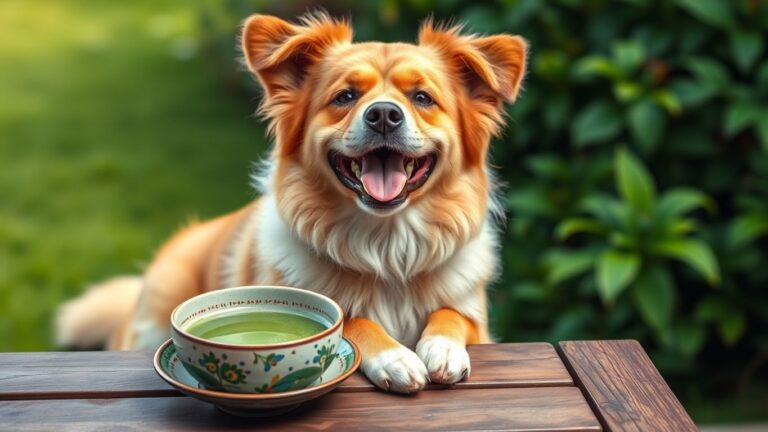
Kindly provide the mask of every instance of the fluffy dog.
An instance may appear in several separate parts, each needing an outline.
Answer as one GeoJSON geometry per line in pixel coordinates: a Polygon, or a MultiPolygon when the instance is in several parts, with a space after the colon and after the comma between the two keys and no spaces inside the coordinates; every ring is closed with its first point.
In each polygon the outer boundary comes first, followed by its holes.
{"type": "Polygon", "coordinates": [[[360,345],[363,357],[362,368],[369,379],[382,389],[408,393],[421,389],[427,381],[455,384],[471,372],[465,344],[489,342],[485,289],[497,266],[493,199],[494,183],[486,162],[490,138],[501,129],[504,102],[514,102],[524,76],[527,46],[522,38],[504,34],[484,37],[462,34],[460,28],[439,26],[427,21],[421,28],[417,44],[368,42],[354,44],[349,23],[314,13],[293,24],[272,16],[253,15],[244,22],[241,41],[246,65],[265,90],[260,111],[268,121],[275,145],[257,181],[262,196],[246,207],[229,215],[184,228],[163,246],[142,277],[125,277],[108,281],[62,307],[58,321],[59,341],[73,346],[103,342],[111,349],[155,348],[169,336],[169,315],[175,306],[194,295],[214,289],[255,284],[294,286],[323,293],[336,300],[346,312],[345,335],[360,345]]]}

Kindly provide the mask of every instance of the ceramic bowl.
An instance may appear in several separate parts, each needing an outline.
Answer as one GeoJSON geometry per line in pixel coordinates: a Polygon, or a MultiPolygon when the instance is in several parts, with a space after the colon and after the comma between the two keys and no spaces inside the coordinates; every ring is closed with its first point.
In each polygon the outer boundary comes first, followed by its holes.
{"type": "Polygon", "coordinates": [[[292,391],[304,388],[316,381],[331,364],[341,343],[343,328],[343,312],[335,302],[327,297],[310,291],[295,288],[268,286],[250,286],[218,290],[196,296],[179,305],[171,314],[172,340],[178,357],[188,372],[206,389],[226,392],[245,393],[268,393],[292,391]],[[214,314],[230,310],[280,312],[300,315],[322,323],[326,330],[303,339],[267,345],[257,344],[238,344],[224,343],[203,339],[189,333],[187,329],[199,320],[214,314]]]}
{"type": "Polygon", "coordinates": [[[183,393],[195,398],[212,404],[223,411],[238,416],[258,417],[278,415],[287,412],[302,403],[326,394],[338,386],[358,369],[361,359],[359,351],[355,344],[346,339],[342,339],[338,350],[328,368],[318,379],[305,389],[278,393],[250,394],[229,393],[203,389],[199,381],[189,373],[177,356],[176,348],[170,339],[158,349],[154,358],[154,367],[161,378],[183,393]]]}

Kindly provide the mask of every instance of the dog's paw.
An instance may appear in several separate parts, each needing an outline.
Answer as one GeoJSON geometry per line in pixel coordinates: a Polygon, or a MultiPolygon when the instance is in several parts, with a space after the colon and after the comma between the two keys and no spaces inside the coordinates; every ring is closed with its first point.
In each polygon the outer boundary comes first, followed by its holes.
{"type": "Polygon", "coordinates": [[[460,381],[469,376],[471,368],[469,356],[464,346],[458,343],[452,339],[444,336],[427,336],[419,341],[416,348],[416,352],[426,366],[429,373],[430,380],[435,383],[452,384],[460,381]]]}
{"type": "Polygon", "coordinates": [[[423,362],[414,352],[404,347],[396,347],[381,352],[368,361],[364,359],[362,367],[365,374],[373,383],[384,390],[402,393],[412,393],[422,389],[428,381],[427,371],[423,362]]]}

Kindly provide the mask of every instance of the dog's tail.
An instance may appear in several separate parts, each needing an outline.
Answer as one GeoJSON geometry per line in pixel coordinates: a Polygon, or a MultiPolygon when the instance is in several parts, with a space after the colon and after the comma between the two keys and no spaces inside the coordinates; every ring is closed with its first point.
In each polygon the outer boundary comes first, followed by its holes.
{"type": "Polygon", "coordinates": [[[119,276],[90,288],[81,296],[64,304],[58,309],[56,319],[56,342],[59,346],[86,349],[105,346],[109,338],[118,327],[127,320],[133,312],[137,303],[144,279],[140,276],[119,276]]]}

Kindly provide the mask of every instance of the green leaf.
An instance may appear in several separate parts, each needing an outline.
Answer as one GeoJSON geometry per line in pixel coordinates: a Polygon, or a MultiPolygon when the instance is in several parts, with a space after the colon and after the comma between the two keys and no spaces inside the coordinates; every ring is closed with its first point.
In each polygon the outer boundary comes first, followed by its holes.
{"type": "Polygon", "coordinates": [[[734,218],[730,223],[726,232],[726,244],[731,251],[738,249],[755,240],[755,239],[768,233],[768,216],[757,214],[746,214],[734,218]]]}
{"type": "Polygon", "coordinates": [[[533,60],[533,69],[537,76],[553,81],[561,80],[566,77],[569,71],[569,59],[563,52],[554,50],[545,50],[544,52],[540,52],[533,60]]]}
{"type": "Polygon", "coordinates": [[[675,80],[670,87],[674,93],[679,99],[683,106],[694,107],[703,104],[717,94],[717,89],[711,86],[703,85],[696,80],[684,78],[675,80]]]}
{"type": "Polygon", "coordinates": [[[281,392],[289,390],[296,387],[300,388],[305,387],[317,379],[322,373],[324,369],[320,367],[310,366],[299,369],[288,374],[281,378],[272,386],[271,390],[275,392],[281,392]]]}
{"type": "Polygon", "coordinates": [[[699,85],[707,86],[714,90],[722,91],[727,90],[730,83],[730,76],[726,68],[719,62],[710,58],[700,57],[694,57],[688,59],[686,63],[688,67],[699,81],[699,85]]]}
{"type": "Polygon", "coordinates": [[[600,194],[595,194],[585,197],[579,204],[580,209],[590,214],[606,225],[617,230],[627,230],[630,224],[630,209],[625,203],[608,196],[600,194]]]}
{"type": "Polygon", "coordinates": [[[615,164],[616,183],[620,194],[630,205],[634,210],[645,213],[649,213],[654,204],[655,196],[655,185],[650,175],[643,165],[625,148],[617,150],[615,164]]]}
{"type": "Polygon", "coordinates": [[[754,123],[758,122],[761,114],[758,106],[749,103],[739,102],[735,102],[727,107],[725,111],[724,130],[726,137],[732,137],[754,123]]]}
{"type": "Polygon", "coordinates": [[[726,300],[718,296],[710,295],[702,300],[697,306],[695,312],[695,316],[700,320],[706,322],[712,322],[716,323],[721,339],[728,345],[732,345],[740,339],[746,329],[746,318],[743,312],[735,307],[726,300]]]}
{"type": "Polygon", "coordinates": [[[552,154],[532,155],[525,160],[525,164],[528,169],[537,176],[548,179],[554,179],[563,178],[569,171],[568,167],[564,160],[552,154]]]}
{"type": "Polygon", "coordinates": [[[643,87],[641,85],[631,81],[625,80],[619,80],[614,83],[613,90],[615,96],[618,101],[624,103],[630,102],[636,99],[641,95],[643,91],[643,87]]]}
{"type": "Polygon", "coordinates": [[[527,235],[534,223],[535,217],[524,216],[516,215],[518,216],[511,217],[509,221],[509,229],[512,234],[517,237],[522,237],[527,235]]]}
{"type": "Polygon", "coordinates": [[[666,125],[666,118],[663,111],[659,106],[648,99],[642,99],[631,106],[628,113],[628,122],[629,130],[632,136],[646,154],[652,153],[658,145],[664,132],[666,125]]]}
{"type": "Polygon", "coordinates": [[[545,301],[550,295],[550,291],[540,283],[535,281],[522,281],[515,284],[509,288],[509,294],[517,300],[538,302],[545,301]]]}
{"type": "Polygon", "coordinates": [[[609,59],[602,56],[588,56],[577,61],[573,68],[576,77],[584,77],[599,76],[614,79],[619,78],[621,75],[619,68],[615,65],[609,59]]]}
{"type": "Polygon", "coordinates": [[[666,222],[660,229],[660,234],[666,238],[675,237],[680,237],[689,234],[697,229],[697,224],[695,220],[687,218],[672,218],[666,222]]]}
{"type": "Polygon", "coordinates": [[[643,46],[634,41],[619,41],[614,43],[612,49],[613,57],[617,66],[626,74],[630,73],[640,66],[645,60],[646,56],[643,46]]]}
{"type": "Polygon", "coordinates": [[[692,357],[699,353],[705,340],[706,333],[702,325],[691,321],[681,321],[675,325],[676,340],[676,344],[679,350],[687,357],[692,357]]]}
{"type": "Polygon", "coordinates": [[[720,320],[720,318],[730,313],[729,306],[720,296],[712,295],[708,295],[697,304],[694,314],[697,320],[704,322],[716,322],[720,320]]]}
{"type": "Polygon", "coordinates": [[[640,256],[634,253],[623,252],[613,249],[604,251],[597,262],[596,272],[598,292],[605,303],[612,304],[615,300],[633,281],[636,277],[641,264],[641,260],[640,256]]]}
{"type": "Polygon", "coordinates": [[[663,222],[675,217],[680,216],[699,208],[704,208],[711,212],[714,211],[715,205],[714,201],[700,191],[692,188],[681,187],[667,190],[659,199],[656,214],[659,220],[663,222]]]}
{"type": "Polygon", "coordinates": [[[547,253],[544,257],[544,262],[547,267],[547,283],[554,285],[574,277],[586,271],[594,266],[596,259],[596,253],[591,250],[583,250],[573,251],[561,249],[556,249],[547,253]]]}
{"type": "Polygon", "coordinates": [[[676,259],[685,262],[697,272],[711,285],[717,285],[720,281],[720,272],[718,264],[712,251],[709,246],[700,240],[692,239],[681,239],[677,240],[664,240],[654,243],[651,250],[657,255],[676,259]]]}
{"type": "Polygon", "coordinates": [[[632,285],[631,292],[634,303],[645,321],[656,331],[660,331],[670,324],[673,312],[675,300],[675,285],[668,271],[664,268],[658,265],[653,265],[643,270],[632,285]]]}
{"type": "Polygon", "coordinates": [[[610,103],[605,101],[597,101],[589,105],[577,114],[574,120],[571,132],[572,138],[576,147],[583,147],[592,144],[603,143],[612,140],[620,133],[622,124],[618,109],[610,103]]]}
{"type": "Polygon", "coordinates": [[[719,323],[718,330],[723,341],[728,345],[733,345],[740,339],[746,329],[746,319],[743,313],[737,313],[728,316],[728,317],[719,323]]]}
{"type": "Polygon", "coordinates": [[[564,340],[583,339],[589,333],[588,329],[597,321],[601,318],[593,306],[584,304],[585,305],[578,305],[565,311],[557,316],[548,332],[547,331],[546,340],[564,340]]]}
{"type": "Polygon", "coordinates": [[[740,70],[745,73],[749,71],[759,57],[764,47],[764,40],[761,34],[757,31],[734,30],[730,34],[730,49],[736,63],[740,70]]]}
{"type": "Polygon", "coordinates": [[[632,250],[637,248],[638,244],[637,237],[630,234],[619,232],[612,232],[609,237],[609,243],[613,246],[618,249],[627,249],[632,250]]]}
{"type": "Polygon", "coordinates": [[[682,110],[682,105],[680,100],[675,93],[669,90],[663,89],[662,90],[658,90],[652,93],[652,99],[665,109],[669,114],[674,115],[678,115],[682,110]]]}
{"type": "Polygon", "coordinates": [[[555,229],[555,238],[561,241],[575,234],[582,233],[594,233],[599,234],[607,231],[605,226],[598,221],[592,219],[582,218],[570,218],[561,222],[555,229]]]}
{"type": "Polygon", "coordinates": [[[557,209],[551,203],[546,192],[543,188],[531,186],[533,187],[524,188],[512,191],[508,195],[505,203],[507,208],[520,215],[535,216],[547,216],[551,217],[557,215],[557,209]]]}
{"type": "Polygon", "coordinates": [[[730,0],[677,0],[678,5],[693,15],[698,19],[710,25],[721,28],[731,28],[734,24],[734,20],[730,0]]]}

